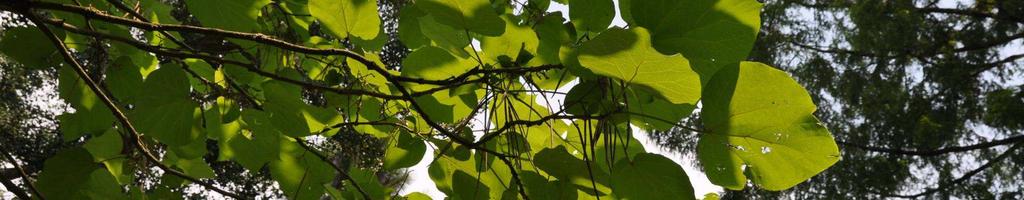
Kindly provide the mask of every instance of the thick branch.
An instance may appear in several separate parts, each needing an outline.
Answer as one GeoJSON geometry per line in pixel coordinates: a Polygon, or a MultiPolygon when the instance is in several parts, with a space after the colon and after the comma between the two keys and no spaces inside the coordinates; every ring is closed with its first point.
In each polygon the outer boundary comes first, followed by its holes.
{"type": "MultiPolygon", "coordinates": [[[[28,187],[33,194],[35,196],[39,199],[45,200],[44,196],[37,190],[33,181],[22,166],[18,164],[15,158],[4,148],[0,147],[0,151],[3,155],[13,166],[15,171],[20,178],[22,178],[22,182],[28,187]]],[[[9,181],[9,179],[4,179],[5,181],[9,181]]]]}
{"type": "Polygon", "coordinates": [[[31,197],[21,188],[20,188],[10,180],[6,179],[0,179],[0,184],[2,184],[7,190],[8,191],[12,193],[20,199],[31,199],[31,197]]]}

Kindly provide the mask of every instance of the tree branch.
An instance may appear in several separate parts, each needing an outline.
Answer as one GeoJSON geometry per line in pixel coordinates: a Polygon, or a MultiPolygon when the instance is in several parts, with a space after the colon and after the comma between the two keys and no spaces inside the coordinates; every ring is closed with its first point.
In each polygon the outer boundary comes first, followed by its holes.
{"type": "Polygon", "coordinates": [[[1006,64],[1012,63],[1015,62],[1020,59],[1024,58],[1024,54],[1018,54],[1016,55],[1012,55],[998,61],[987,63],[981,64],[981,66],[984,66],[971,73],[971,77],[976,77],[980,75],[980,74],[990,70],[1002,67],[1006,64]]]}
{"type": "MultiPolygon", "coordinates": [[[[868,52],[848,49],[842,49],[821,47],[805,44],[791,40],[787,42],[801,48],[821,53],[838,54],[847,54],[856,56],[875,57],[887,59],[904,56],[911,56],[918,57],[933,56],[941,53],[945,53],[945,51],[937,51],[932,54],[926,54],[914,53],[913,49],[895,50],[885,50],[897,53],[894,55],[885,55],[872,52],[868,52]]],[[[983,50],[1003,45],[1018,39],[1024,38],[1024,33],[1019,33],[1007,37],[995,39],[983,43],[951,49],[951,52],[965,52],[983,50]]]]}
{"type": "Polygon", "coordinates": [[[981,18],[988,18],[996,20],[1003,20],[1020,23],[1024,23],[1024,19],[1020,18],[1015,18],[1007,16],[998,15],[996,14],[978,11],[970,10],[959,9],[943,8],[929,7],[927,8],[921,8],[917,9],[917,11],[930,14],[933,13],[952,15],[956,15],[976,17],[981,18]]]}
{"type": "Polygon", "coordinates": [[[970,151],[1004,145],[1024,143],[1024,135],[1018,135],[1020,136],[1009,137],[1009,138],[971,145],[950,147],[933,150],[913,150],[895,149],[880,147],[876,147],[843,141],[837,141],[838,144],[849,147],[852,147],[868,151],[884,153],[907,155],[928,157],[931,156],[936,156],[951,153],[970,151]]]}
{"type": "MultiPolygon", "coordinates": [[[[13,165],[14,169],[18,175],[22,178],[22,182],[28,187],[35,197],[37,197],[42,200],[45,200],[44,196],[37,190],[33,181],[21,165],[17,163],[16,159],[4,148],[0,146],[0,151],[6,159],[13,165]]],[[[4,181],[8,181],[11,179],[4,179],[4,181]]]]}
{"type": "Polygon", "coordinates": [[[198,184],[215,191],[223,195],[238,199],[243,199],[243,197],[217,187],[209,183],[203,182],[196,178],[192,177],[163,164],[143,143],[143,139],[124,113],[98,85],[95,81],[90,78],[82,66],[74,57],[62,41],[62,39],[58,37],[47,27],[45,23],[32,14],[30,8],[24,7],[22,13],[40,29],[50,40],[57,48],[63,58],[73,69],[76,73],[86,84],[92,92],[96,94],[104,105],[110,109],[112,113],[128,131],[134,139],[134,145],[141,151],[145,158],[154,163],[161,169],[166,172],[198,184]]]}
{"type": "MultiPolygon", "coordinates": [[[[342,55],[353,59],[365,65],[369,68],[383,68],[359,53],[347,49],[329,48],[312,48],[280,40],[264,34],[231,31],[213,28],[184,25],[151,23],[124,18],[107,14],[89,7],[85,7],[47,2],[31,2],[29,7],[54,10],[74,13],[86,17],[104,21],[133,27],[151,31],[168,31],[197,33],[251,41],[277,47],[283,49],[311,55],[342,55]]],[[[489,69],[475,69],[446,80],[435,80],[398,76],[385,72],[384,76],[389,76],[400,82],[408,82],[437,85],[448,85],[463,81],[469,76],[488,73],[497,73],[543,71],[551,69],[562,68],[562,65],[544,65],[536,67],[489,69]]]]}
{"type": "MultiPolygon", "coordinates": [[[[108,3],[112,5],[118,9],[123,11],[127,13],[140,21],[149,23],[150,21],[144,16],[129,7],[119,0],[107,0],[108,3]]],[[[165,31],[157,31],[162,35],[167,38],[174,43],[187,49],[191,51],[195,51],[196,50],[185,43],[179,40],[172,35],[165,31]]]]}
{"type": "Polygon", "coordinates": [[[934,188],[928,189],[920,193],[909,195],[891,194],[893,195],[883,194],[881,195],[888,197],[892,197],[914,199],[918,198],[940,191],[944,190],[949,187],[962,183],[976,175],[981,172],[991,167],[1005,159],[1011,155],[1017,150],[1024,146],[1024,143],[1018,143],[1013,146],[995,158],[994,158],[983,165],[977,168],[966,173],[960,177],[951,181],[939,183],[939,186],[934,188]]]}
{"type": "Polygon", "coordinates": [[[27,193],[21,188],[20,188],[10,180],[6,179],[0,179],[0,184],[2,184],[7,190],[8,191],[12,193],[20,199],[31,199],[31,197],[27,195],[27,193]]]}
{"type": "Polygon", "coordinates": [[[502,157],[498,156],[498,159],[502,161],[505,165],[509,167],[509,171],[511,172],[512,178],[518,187],[518,192],[521,197],[525,200],[529,200],[530,199],[526,193],[525,188],[518,173],[514,167],[513,168],[514,165],[506,157],[502,157]]]}

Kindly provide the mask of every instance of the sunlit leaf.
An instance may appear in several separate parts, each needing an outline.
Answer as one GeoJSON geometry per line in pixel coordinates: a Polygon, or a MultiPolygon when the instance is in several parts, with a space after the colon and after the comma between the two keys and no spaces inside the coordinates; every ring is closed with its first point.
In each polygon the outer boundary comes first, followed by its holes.
{"type": "Polygon", "coordinates": [[[615,7],[612,0],[570,0],[568,5],[570,18],[578,30],[593,32],[599,32],[605,30],[611,23],[615,15],[615,7]]]}
{"type": "Polygon", "coordinates": [[[687,59],[677,55],[663,55],[650,46],[649,34],[645,28],[633,28],[628,30],[615,28],[607,31],[582,46],[579,58],[580,64],[597,74],[612,77],[629,83],[636,84],[651,88],[672,103],[681,104],[685,103],[694,104],[700,97],[701,92],[699,76],[691,67],[687,59]]]}
{"type": "Polygon", "coordinates": [[[764,64],[751,62],[745,62],[727,67],[716,74],[706,88],[702,118],[709,132],[702,134],[698,146],[698,156],[709,178],[713,183],[731,189],[738,190],[743,188],[749,175],[754,184],[768,190],[781,190],[786,189],[806,180],[824,170],[839,160],[839,150],[829,131],[811,114],[817,109],[807,92],[794,80],[785,73],[764,64]]]}
{"type": "Polygon", "coordinates": [[[440,23],[462,30],[467,30],[481,34],[491,36],[501,35],[504,31],[505,24],[491,8],[490,3],[486,0],[425,0],[416,2],[418,6],[440,23]]]}
{"type": "Polygon", "coordinates": [[[328,28],[327,29],[336,37],[341,38],[346,38],[351,35],[363,39],[372,39],[376,38],[380,29],[380,19],[377,15],[377,6],[376,1],[368,0],[347,0],[343,1],[331,0],[309,0],[309,12],[328,28]]]}

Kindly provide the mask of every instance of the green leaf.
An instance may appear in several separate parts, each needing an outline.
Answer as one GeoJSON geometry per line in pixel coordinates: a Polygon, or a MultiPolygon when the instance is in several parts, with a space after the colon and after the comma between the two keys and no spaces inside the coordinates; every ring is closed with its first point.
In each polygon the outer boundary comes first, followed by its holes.
{"type": "Polygon", "coordinates": [[[123,199],[124,195],[120,192],[120,188],[115,179],[105,170],[100,170],[97,164],[85,149],[76,147],[74,148],[63,150],[45,161],[43,169],[38,178],[36,185],[42,195],[49,199],[123,199]]]}
{"type": "Polygon", "coordinates": [[[689,116],[696,107],[692,104],[673,104],[665,100],[654,98],[645,92],[637,90],[627,90],[627,109],[629,109],[631,122],[635,125],[646,130],[650,130],[667,131],[675,126],[685,117],[689,116]]]}
{"type": "Polygon", "coordinates": [[[93,161],[103,163],[106,168],[106,171],[115,178],[118,184],[126,184],[131,182],[131,172],[125,172],[126,160],[126,156],[122,155],[123,142],[120,133],[115,130],[117,129],[107,129],[109,130],[98,137],[96,137],[89,140],[82,146],[92,155],[93,161]]]}
{"type": "Polygon", "coordinates": [[[332,0],[310,0],[309,5],[309,11],[311,15],[319,20],[327,29],[334,36],[338,38],[347,38],[351,35],[363,39],[372,39],[376,38],[380,29],[381,20],[378,16],[376,1],[370,0],[346,0],[342,1],[332,0]]]}
{"type": "Polygon", "coordinates": [[[648,153],[643,153],[635,156],[631,162],[627,159],[618,161],[615,165],[611,178],[611,186],[617,198],[626,199],[695,199],[693,187],[691,185],[687,176],[681,167],[673,161],[661,155],[648,153]]]}
{"type": "Polygon", "coordinates": [[[408,200],[431,200],[430,196],[420,192],[414,192],[406,195],[405,198],[408,200]]]}
{"type": "Polygon", "coordinates": [[[453,56],[444,50],[436,47],[424,47],[410,53],[402,62],[403,66],[401,73],[402,76],[435,80],[441,80],[457,76],[466,72],[476,66],[476,61],[469,59],[464,59],[453,56]]]}
{"type": "Polygon", "coordinates": [[[467,57],[471,55],[464,49],[470,45],[472,39],[470,38],[469,33],[463,30],[458,30],[450,26],[442,24],[437,22],[434,17],[428,15],[419,18],[419,26],[421,27],[422,33],[434,43],[433,45],[444,49],[459,57],[467,57]]]}
{"type": "Polygon", "coordinates": [[[308,152],[293,141],[282,141],[280,147],[281,153],[278,159],[271,162],[269,169],[273,178],[277,181],[285,195],[290,199],[319,199],[324,193],[324,184],[330,183],[333,179],[335,172],[331,166],[320,159],[311,152],[308,152]]]}
{"type": "Polygon", "coordinates": [[[839,160],[839,151],[830,133],[812,114],[817,109],[810,97],[804,89],[784,72],[760,63],[744,62],[737,65],[731,65],[717,73],[707,86],[703,103],[702,119],[709,132],[702,135],[698,144],[698,156],[710,180],[717,185],[736,190],[742,189],[746,183],[744,168],[757,185],[765,189],[774,191],[787,189],[819,173],[839,160]]]}
{"type": "Polygon", "coordinates": [[[245,128],[252,132],[250,136],[242,135],[238,136],[228,141],[229,145],[235,153],[234,160],[247,169],[256,171],[261,169],[267,162],[277,159],[280,153],[281,139],[280,132],[275,128],[269,120],[265,112],[248,109],[242,112],[242,119],[245,128]]]}
{"type": "Polygon", "coordinates": [[[151,22],[165,24],[172,24],[179,23],[171,14],[173,8],[170,6],[159,0],[139,0],[142,4],[142,10],[140,13],[147,17],[151,22]]]}
{"type": "Polygon", "coordinates": [[[695,104],[700,97],[701,92],[699,75],[691,68],[688,60],[678,55],[667,56],[660,53],[651,47],[648,30],[641,28],[633,28],[629,30],[614,28],[605,32],[582,45],[579,57],[580,64],[597,74],[614,78],[635,84],[651,88],[671,103],[680,104],[695,104]]]}
{"type": "Polygon", "coordinates": [[[59,96],[76,111],[73,113],[65,113],[58,117],[61,123],[61,130],[64,141],[72,141],[84,135],[89,134],[97,135],[112,127],[114,123],[114,118],[107,106],[103,104],[99,98],[70,67],[65,65],[58,70],[58,86],[59,96]]]}
{"type": "Polygon", "coordinates": [[[36,183],[40,191],[46,198],[63,199],[79,199],[84,197],[80,192],[89,179],[80,177],[88,177],[91,172],[95,169],[95,164],[88,152],[80,148],[75,148],[61,151],[45,161],[43,170],[40,174],[36,183]]]}
{"type": "Polygon", "coordinates": [[[549,181],[546,177],[532,171],[521,171],[519,174],[521,181],[524,185],[526,194],[532,199],[545,200],[574,199],[577,199],[577,188],[567,181],[559,180],[553,180],[549,181]]]}
{"type": "Polygon", "coordinates": [[[481,156],[475,156],[467,149],[460,146],[452,149],[446,154],[435,160],[429,167],[428,172],[431,179],[435,182],[437,189],[443,192],[450,197],[464,199],[502,199],[506,192],[513,192],[514,188],[510,187],[511,181],[511,173],[508,168],[497,159],[481,160],[481,156]],[[465,155],[464,158],[457,155],[465,155]]]}
{"type": "MultiPolygon", "coordinates": [[[[17,62],[22,64],[26,67],[34,69],[43,69],[55,66],[61,61],[57,53],[57,50],[50,40],[38,28],[32,27],[17,27],[8,29],[3,32],[3,36],[0,40],[0,52],[17,62]]],[[[63,38],[63,32],[57,32],[59,38],[63,38]]]]}
{"type": "Polygon", "coordinates": [[[438,22],[455,28],[461,30],[466,30],[488,36],[496,36],[500,35],[504,32],[505,22],[500,19],[495,11],[491,9],[489,0],[424,0],[422,1],[417,1],[416,5],[431,16],[438,22]]]}
{"type": "MultiPolygon", "coordinates": [[[[546,116],[554,114],[535,100],[536,96],[525,94],[499,94],[496,98],[496,102],[491,105],[492,112],[491,117],[496,127],[501,127],[512,121],[537,121],[546,116]]],[[[529,149],[536,152],[546,148],[551,148],[561,145],[563,142],[561,135],[567,131],[568,127],[563,121],[557,120],[550,120],[542,123],[536,126],[522,126],[511,129],[511,134],[519,134],[527,140],[529,149]]]]}
{"type": "Polygon", "coordinates": [[[607,194],[611,192],[608,180],[609,175],[608,172],[601,170],[568,153],[564,146],[560,146],[555,148],[550,148],[539,151],[533,158],[533,164],[546,173],[560,180],[564,180],[576,185],[581,190],[590,193],[594,191],[595,184],[599,192],[607,194]]]}
{"type": "Polygon", "coordinates": [[[382,51],[384,46],[388,43],[389,37],[384,31],[384,29],[378,29],[378,33],[375,38],[365,39],[358,37],[351,38],[350,42],[355,46],[355,48],[361,49],[368,52],[378,52],[382,51]]]}
{"type": "Polygon", "coordinates": [[[422,46],[429,45],[429,40],[425,35],[420,25],[421,17],[425,17],[426,14],[415,6],[411,5],[406,5],[399,10],[399,18],[398,33],[400,41],[410,49],[416,49],[422,46]]]}
{"type": "Polygon", "coordinates": [[[595,169],[609,173],[614,164],[621,160],[634,157],[638,154],[646,152],[641,142],[634,137],[630,132],[631,128],[625,121],[618,122],[613,119],[603,122],[596,120],[579,120],[575,121],[572,129],[570,129],[566,136],[566,147],[569,151],[586,152],[589,156],[595,169]],[[593,150],[589,147],[593,144],[593,150]]]}
{"type": "Polygon", "coordinates": [[[570,89],[565,98],[565,109],[566,113],[577,115],[593,115],[604,114],[613,111],[616,103],[610,100],[609,96],[603,85],[597,81],[584,81],[577,84],[570,89]]]}
{"type": "Polygon", "coordinates": [[[752,48],[757,34],[760,28],[760,11],[762,4],[755,0],[690,0],[686,1],[670,0],[645,0],[630,2],[631,15],[637,26],[649,29],[655,48],[664,53],[681,53],[689,59],[698,59],[715,61],[719,63],[730,63],[745,60],[752,48]]]}
{"type": "Polygon", "coordinates": [[[568,2],[570,19],[578,30],[593,32],[599,32],[607,29],[616,15],[613,0],[572,0],[568,2]]]}
{"type": "Polygon", "coordinates": [[[528,4],[527,5],[528,9],[535,9],[541,11],[546,11],[550,5],[551,1],[552,0],[528,0],[528,4]]]}
{"type": "MultiPolygon", "coordinates": [[[[560,51],[564,48],[568,49],[572,39],[563,23],[565,19],[558,13],[553,13],[547,15],[536,24],[534,30],[536,33],[538,41],[536,52],[532,52],[535,57],[528,62],[527,66],[537,66],[549,64],[560,64],[561,62],[559,55],[560,51]]],[[[567,81],[572,79],[570,77],[567,81]]],[[[553,77],[556,79],[559,77],[553,77]]]]}
{"type": "Polygon", "coordinates": [[[301,137],[315,134],[327,127],[342,122],[342,116],[338,114],[334,111],[306,104],[302,100],[301,92],[299,87],[281,82],[273,81],[269,81],[263,84],[264,94],[267,99],[265,104],[265,108],[270,114],[269,118],[274,125],[286,135],[294,137],[301,137]]]}
{"type": "Polygon", "coordinates": [[[213,1],[209,0],[185,0],[189,12],[199,20],[204,26],[222,28],[229,30],[247,32],[253,32],[260,29],[260,24],[258,18],[263,7],[269,4],[272,0],[217,0],[213,1]]]}
{"type": "MultiPolygon", "coordinates": [[[[176,154],[179,158],[186,159],[193,159],[200,158],[208,153],[206,146],[206,142],[205,138],[195,140],[188,144],[179,146],[171,146],[167,149],[176,154]]],[[[201,132],[197,127],[193,131],[201,132]]],[[[193,124],[200,124],[201,122],[197,121],[193,124]]]]}
{"type": "Polygon", "coordinates": [[[521,51],[525,51],[531,53],[536,52],[539,43],[538,36],[531,27],[518,25],[512,22],[506,17],[502,17],[505,22],[505,33],[496,37],[483,37],[480,42],[486,59],[494,63],[501,61],[515,61],[521,51]]]}
{"type": "MultiPolygon", "coordinates": [[[[373,170],[363,169],[357,167],[353,167],[348,173],[355,182],[354,184],[358,184],[363,191],[369,195],[371,199],[388,199],[391,189],[386,187],[380,183],[378,176],[373,170]]],[[[351,184],[346,184],[346,189],[351,195],[348,199],[362,199],[362,195],[357,193],[357,189],[351,184]]]]}
{"type": "Polygon", "coordinates": [[[202,157],[190,158],[187,159],[178,157],[178,155],[172,151],[167,154],[165,158],[162,162],[172,165],[178,168],[187,175],[197,178],[212,178],[216,176],[216,175],[212,168],[205,161],[202,157]]]}
{"type": "Polygon", "coordinates": [[[389,143],[384,156],[383,167],[386,170],[395,170],[395,169],[411,167],[415,165],[421,161],[426,150],[426,146],[422,139],[416,138],[409,133],[401,132],[396,135],[389,143]]]}
{"type": "Polygon", "coordinates": [[[238,116],[238,107],[234,102],[222,97],[218,97],[217,102],[214,106],[204,111],[204,115],[206,126],[207,135],[212,139],[217,140],[218,146],[217,161],[225,161],[234,158],[236,153],[234,148],[230,146],[230,141],[240,138],[241,125],[238,116]]]}
{"type": "Polygon", "coordinates": [[[184,71],[176,66],[164,66],[153,72],[145,81],[141,87],[146,91],[153,91],[141,96],[136,110],[132,114],[132,118],[139,131],[154,138],[162,143],[172,146],[179,146],[188,144],[203,136],[202,131],[193,131],[192,126],[200,117],[200,112],[197,104],[190,99],[189,92],[190,85],[184,71]]]}
{"type": "Polygon", "coordinates": [[[142,69],[136,65],[132,63],[130,58],[123,56],[114,61],[114,62],[111,66],[107,68],[107,72],[106,85],[112,96],[119,100],[120,103],[133,104],[142,91],[139,86],[143,84],[142,69]]]}
{"type": "Polygon", "coordinates": [[[110,129],[98,137],[93,138],[87,141],[83,146],[93,157],[94,161],[98,162],[114,158],[120,156],[123,146],[122,139],[119,133],[114,129],[110,129]]]}

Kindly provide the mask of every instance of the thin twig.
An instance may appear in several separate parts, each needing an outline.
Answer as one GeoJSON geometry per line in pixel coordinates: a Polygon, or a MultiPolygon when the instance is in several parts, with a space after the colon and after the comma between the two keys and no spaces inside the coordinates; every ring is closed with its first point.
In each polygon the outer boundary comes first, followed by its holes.
{"type": "Polygon", "coordinates": [[[327,163],[346,179],[346,180],[350,182],[358,192],[362,195],[364,199],[372,199],[357,183],[348,173],[339,166],[332,162],[324,155],[317,151],[307,144],[305,142],[302,138],[292,137],[299,145],[307,151],[312,153],[323,161],[327,163]]]}

